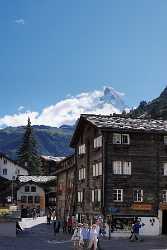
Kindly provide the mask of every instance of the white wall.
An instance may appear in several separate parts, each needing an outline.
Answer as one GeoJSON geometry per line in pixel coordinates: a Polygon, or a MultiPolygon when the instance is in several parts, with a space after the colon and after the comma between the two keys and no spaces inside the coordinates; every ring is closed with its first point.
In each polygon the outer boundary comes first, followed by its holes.
{"type": "Polygon", "coordinates": [[[18,191],[17,192],[17,200],[19,201],[21,200],[21,196],[40,196],[45,194],[44,190],[40,187],[35,184],[32,184],[28,183],[20,187],[18,191]],[[25,192],[25,186],[29,186],[30,188],[30,192],[25,192]],[[36,188],[36,192],[31,192],[31,186],[35,186],[36,188]]]}
{"type": "Polygon", "coordinates": [[[160,222],[158,218],[156,217],[138,217],[141,219],[141,223],[143,223],[146,225],[144,226],[140,229],[140,234],[142,235],[155,236],[160,234],[160,222]],[[154,219],[154,223],[153,221],[154,219]]]}
{"type": "Polygon", "coordinates": [[[1,176],[9,180],[12,180],[14,176],[15,180],[17,177],[17,175],[28,175],[28,171],[25,169],[16,164],[15,165],[13,161],[11,161],[5,157],[1,156],[3,157],[0,157],[0,176],[1,176]],[[3,174],[3,169],[7,169],[7,175],[3,174]]]}

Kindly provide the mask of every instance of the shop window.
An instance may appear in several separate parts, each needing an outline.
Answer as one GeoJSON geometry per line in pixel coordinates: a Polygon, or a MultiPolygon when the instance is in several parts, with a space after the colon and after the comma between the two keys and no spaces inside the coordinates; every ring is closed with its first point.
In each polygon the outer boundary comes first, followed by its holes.
{"type": "Polygon", "coordinates": [[[28,203],[33,203],[33,196],[28,196],[28,203]]]}
{"type": "Polygon", "coordinates": [[[123,200],[123,189],[113,189],[113,200],[116,202],[122,202],[123,200]]]}
{"type": "Polygon", "coordinates": [[[27,196],[21,196],[21,202],[23,203],[27,203],[27,196]]]}
{"type": "Polygon", "coordinates": [[[134,190],[133,194],[133,198],[134,202],[143,202],[143,190],[137,189],[135,190],[134,190]]]}

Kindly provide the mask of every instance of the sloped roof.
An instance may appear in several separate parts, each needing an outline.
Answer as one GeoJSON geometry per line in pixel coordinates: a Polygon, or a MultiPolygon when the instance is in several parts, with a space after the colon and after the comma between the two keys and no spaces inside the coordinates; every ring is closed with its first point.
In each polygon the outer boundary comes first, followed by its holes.
{"type": "Polygon", "coordinates": [[[32,182],[39,183],[46,183],[50,181],[56,180],[56,176],[19,176],[18,179],[21,183],[24,183],[32,181],[32,182]]]}
{"type": "Polygon", "coordinates": [[[156,132],[162,131],[167,132],[167,121],[162,120],[144,119],[138,119],[126,118],[114,116],[110,116],[94,115],[83,115],[85,119],[93,124],[99,128],[103,128],[122,129],[136,130],[153,131],[158,131],[156,132]]]}
{"type": "Polygon", "coordinates": [[[111,130],[125,130],[149,132],[155,132],[160,133],[164,132],[167,133],[167,121],[162,120],[144,119],[140,119],[124,118],[119,116],[107,115],[102,115],[86,114],[82,114],[78,122],[72,138],[71,141],[70,145],[73,147],[76,143],[79,137],[82,132],[84,122],[87,122],[93,126],[102,130],[108,129],[111,130]]]}

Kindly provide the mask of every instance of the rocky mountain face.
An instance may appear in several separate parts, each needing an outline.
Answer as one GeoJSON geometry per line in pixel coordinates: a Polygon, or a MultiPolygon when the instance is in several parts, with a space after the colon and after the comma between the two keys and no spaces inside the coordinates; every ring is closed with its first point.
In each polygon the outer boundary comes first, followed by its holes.
{"type": "MultiPolygon", "coordinates": [[[[69,147],[69,143],[74,130],[74,126],[63,126],[59,128],[52,127],[46,126],[39,126],[35,125],[37,126],[32,126],[33,128],[34,136],[36,139],[38,145],[38,149],[39,153],[43,155],[64,156],[68,155],[73,153],[73,149],[69,147]]],[[[23,126],[21,127],[9,127],[0,130],[0,152],[4,153],[5,154],[12,159],[16,159],[16,153],[21,143],[23,135],[25,131],[25,127],[23,126]]]]}
{"type": "Polygon", "coordinates": [[[162,92],[159,97],[155,99],[148,103],[144,101],[140,102],[139,106],[135,109],[130,111],[127,115],[127,117],[136,118],[141,118],[158,119],[162,119],[166,120],[167,118],[167,86],[162,92]]]}

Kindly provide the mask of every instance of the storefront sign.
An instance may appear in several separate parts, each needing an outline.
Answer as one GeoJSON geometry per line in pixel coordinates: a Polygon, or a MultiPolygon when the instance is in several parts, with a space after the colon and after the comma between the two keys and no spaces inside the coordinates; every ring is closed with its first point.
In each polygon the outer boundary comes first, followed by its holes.
{"type": "Polygon", "coordinates": [[[163,210],[167,210],[167,203],[161,203],[160,205],[160,209],[163,210]]]}
{"type": "Polygon", "coordinates": [[[152,210],[152,205],[150,204],[140,204],[134,203],[131,208],[135,210],[152,210]]]}

